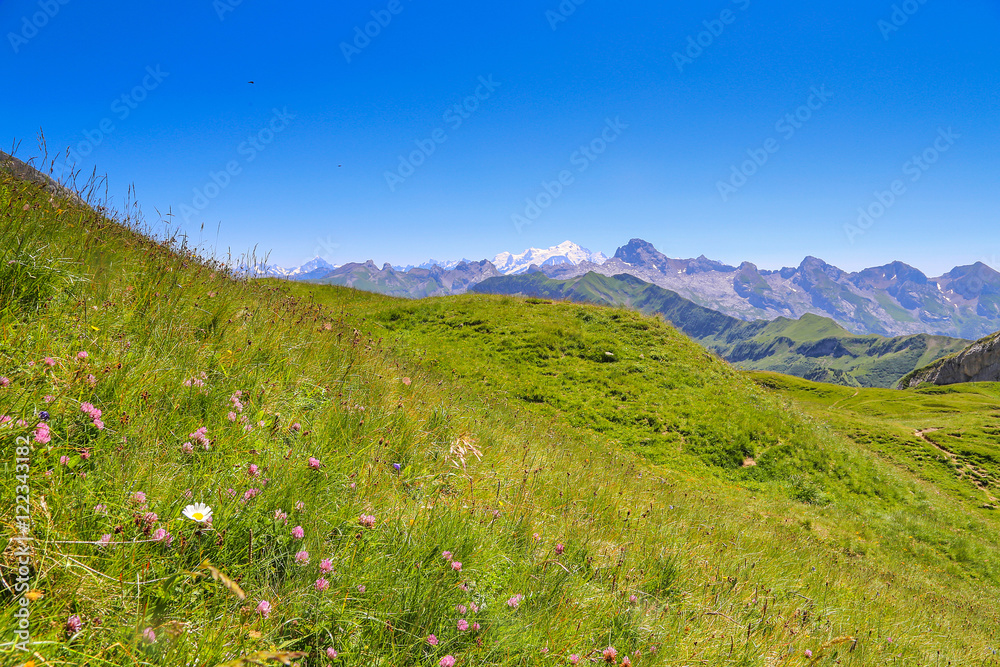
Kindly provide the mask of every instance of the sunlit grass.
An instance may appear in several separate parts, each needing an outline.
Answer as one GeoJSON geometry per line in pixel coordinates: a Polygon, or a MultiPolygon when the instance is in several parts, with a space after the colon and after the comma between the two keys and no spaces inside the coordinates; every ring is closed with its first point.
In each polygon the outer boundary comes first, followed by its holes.
{"type": "MultiPolygon", "coordinates": [[[[994,524],[900,467],[859,451],[656,321],[633,314],[577,306],[542,307],[518,324],[531,305],[517,300],[457,300],[410,304],[348,290],[331,290],[315,297],[279,283],[236,281],[221,265],[202,260],[180,243],[162,244],[92,211],[56,199],[39,187],[5,177],[0,188],[0,267],[0,352],[0,414],[13,417],[4,427],[3,498],[15,499],[15,437],[34,439],[30,456],[31,634],[38,664],[214,664],[267,653],[306,665],[437,665],[449,654],[461,665],[526,665],[600,662],[608,646],[635,664],[786,665],[995,664],[995,568],[976,565],[995,558],[994,524]],[[970,561],[954,560],[913,534],[938,538],[949,525],[960,526],[970,561]],[[194,501],[212,507],[211,526],[183,516],[194,501]],[[482,319],[489,331],[451,336],[468,317],[482,319]],[[51,441],[35,434],[47,411],[51,441]]],[[[12,541],[3,554],[2,642],[13,639],[17,558],[12,541]]],[[[18,534],[13,502],[0,511],[6,536],[18,534]]],[[[24,662],[32,656],[9,651],[3,664],[24,662]]]]}

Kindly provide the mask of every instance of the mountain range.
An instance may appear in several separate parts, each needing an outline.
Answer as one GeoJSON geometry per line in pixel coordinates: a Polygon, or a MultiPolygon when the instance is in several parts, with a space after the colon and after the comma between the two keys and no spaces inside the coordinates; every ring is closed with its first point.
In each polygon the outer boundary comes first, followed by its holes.
{"type": "Polygon", "coordinates": [[[350,286],[397,296],[416,298],[461,293],[488,278],[538,271],[553,279],[571,279],[593,272],[609,276],[626,274],[670,290],[699,305],[744,321],[799,318],[808,313],[828,317],[853,334],[895,336],[925,333],[975,340],[1000,328],[1000,273],[982,263],[957,267],[939,277],[930,277],[901,261],[849,273],[814,257],[806,257],[798,267],[786,267],[775,271],[763,270],[748,261],[734,267],[702,256],[694,259],[671,259],[644,240],[632,239],[609,258],[568,241],[544,250],[532,248],[520,254],[500,253],[493,260],[442,262],[402,270],[385,263],[380,269],[372,260],[335,267],[301,267],[279,277],[350,286]]]}

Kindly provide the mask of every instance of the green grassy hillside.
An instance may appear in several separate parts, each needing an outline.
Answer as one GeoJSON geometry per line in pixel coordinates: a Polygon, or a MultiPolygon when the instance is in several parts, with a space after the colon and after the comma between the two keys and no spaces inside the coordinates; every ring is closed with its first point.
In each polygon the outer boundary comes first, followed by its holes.
{"type": "Polygon", "coordinates": [[[598,663],[668,665],[996,664],[997,528],[993,514],[846,439],[700,349],[664,323],[629,311],[491,297],[405,302],[345,289],[238,280],[178,244],[157,244],[136,231],[8,176],[0,176],[0,410],[3,454],[1,517],[6,545],[0,563],[2,664],[189,665],[292,663],[302,665],[553,665],[598,663]],[[212,506],[211,525],[184,515],[195,501],[212,506]],[[26,652],[15,645],[26,623],[26,652]]]}
{"type": "Polygon", "coordinates": [[[829,318],[808,314],[797,320],[782,318],[746,322],[696,304],[672,292],[628,275],[608,276],[592,273],[567,281],[552,280],[540,273],[490,278],[472,288],[475,293],[512,294],[589,303],[627,306],[648,314],[658,314],[706,347],[741,369],[774,371],[814,380],[854,386],[890,387],[895,385],[902,376],[941,357],[964,348],[968,341],[924,334],[888,338],[874,335],[862,336],[851,333],[829,318]]]}

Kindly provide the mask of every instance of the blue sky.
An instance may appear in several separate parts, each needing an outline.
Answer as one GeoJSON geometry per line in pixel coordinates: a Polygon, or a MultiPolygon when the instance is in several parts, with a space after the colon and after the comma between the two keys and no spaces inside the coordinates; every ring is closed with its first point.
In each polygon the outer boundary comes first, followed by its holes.
{"type": "Polygon", "coordinates": [[[932,275],[979,260],[1000,264],[997,152],[1000,147],[1000,6],[995,0],[809,3],[751,0],[610,3],[597,0],[514,0],[502,3],[406,0],[285,3],[260,0],[196,0],[165,5],[87,0],[4,0],[0,5],[0,83],[8,96],[0,107],[0,138],[5,148],[20,140],[19,157],[38,155],[36,134],[42,128],[51,154],[72,147],[81,169],[106,174],[116,203],[133,183],[149,223],[167,215],[205,247],[239,253],[255,246],[279,264],[296,265],[319,253],[334,262],[418,263],[429,258],[490,258],[499,251],[549,246],[567,239],[609,254],[633,237],[645,238],[671,257],[707,256],[734,264],[747,259],[766,269],[796,264],[811,254],[851,271],[900,258],[932,275]]]}

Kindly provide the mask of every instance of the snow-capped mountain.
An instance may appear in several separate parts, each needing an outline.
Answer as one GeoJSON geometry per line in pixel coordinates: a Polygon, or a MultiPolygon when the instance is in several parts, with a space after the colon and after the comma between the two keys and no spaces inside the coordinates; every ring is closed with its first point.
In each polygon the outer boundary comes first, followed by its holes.
{"type": "Polygon", "coordinates": [[[552,266],[560,264],[567,264],[578,265],[586,261],[602,266],[609,258],[601,252],[594,253],[570,241],[566,241],[558,245],[545,249],[531,248],[519,254],[513,254],[509,252],[502,252],[493,259],[493,263],[499,272],[506,275],[523,273],[529,269],[531,265],[546,266],[552,266]]]}
{"type": "Polygon", "coordinates": [[[298,267],[285,268],[275,264],[259,264],[253,267],[241,264],[237,267],[237,271],[253,277],[270,277],[303,280],[308,279],[314,275],[323,275],[337,267],[318,257],[298,267]]]}
{"type": "Polygon", "coordinates": [[[393,270],[405,272],[415,268],[426,269],[430,269],[437,266],[443,269],[449,270],[453,269],[463,262],[470,263],[474,261],[469,259],[455,260],[448,260],[444,261],[440,260],[431,259],[419,265],[411,265],[401,266],[393,265],[393,270]]]}
{"type": "Polygon", "coordinates": [[[299,279],[307,274],[315,272],[320,272],[324,273],[337,267],[329,263],[320,257],[317,257],[312,260],[294,269],[289,270],[287,277],[299,279]]]}

